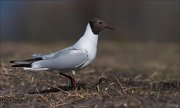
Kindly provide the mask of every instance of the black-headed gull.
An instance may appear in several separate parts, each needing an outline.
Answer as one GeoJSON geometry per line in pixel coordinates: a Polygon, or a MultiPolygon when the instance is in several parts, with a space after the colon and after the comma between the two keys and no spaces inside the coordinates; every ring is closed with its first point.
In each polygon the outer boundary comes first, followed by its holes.
{"type": "MultiPolygon", "coordinates": [[[[98,38],[99,32],[107,28],[108,29],[113,29],[112,27],[107,25],[103,20],[96,18],[91,20],[90,20],[88,24],[87,25],[86,30],[84,34],[75,44],[71,46],[56,52],[48,54],[33,54],[31,59],[21,60],[10,61],[10,63],[14,63],[15,64],[11,66],[14,67],[23,67],[25,71],[26,70],[36,70],[34,71],[43,70],[49,70],[53,69],[54,70],[58,70],[73,71],[78,70],[84,68],[90,64],[94,59],[96,57],[98,38]]],[[[71,84],[74,88],[76,86],[76,82],[72,77],[65,74],[64,75],[64,71],[60,71],[59,73],[64,76],[70,79],[71,80],[71,84]]]]}

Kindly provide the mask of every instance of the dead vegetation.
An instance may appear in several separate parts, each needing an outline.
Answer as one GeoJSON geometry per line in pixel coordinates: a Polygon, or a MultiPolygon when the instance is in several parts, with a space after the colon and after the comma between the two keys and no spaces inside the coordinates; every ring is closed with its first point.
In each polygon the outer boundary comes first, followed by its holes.
{"type": "MultiPolygon", "coordinates": [[[[180,60],[179,62],[180,52],[179,45],[172,43],[134,43],[133,44],[125,43],[120,44],[114,43],[107,45],[103,41],[99,47],[98,55],[95,62],[89,67],[76,73],[75,77],[78,82],[78,86],[77,89],[71,89],[68,80],[59,75],[57,71],[27,72],[17,68],[11,68],[8,62],[13,59],[26,58],[33,53],[45,52],[47,50],[50,52],[60,48],[49,46],[47,48],[37,45],[30,45],[7,43],[3,43],[1,48],[0,85],[0,106],[4,108],[9,107],[15,107],[13,108],[22,107],[36,108],[43,107],[60,107],[65,108],[69,107],[78,108],[109,108],[111,107],[120,108],[118,107],[127,108],[179,108],[180,96],[180,60]],[[34,46],[39,46],[40,51],[34,46]]],[[[61,49],[64,46],[60,46],[61,49]]]]}

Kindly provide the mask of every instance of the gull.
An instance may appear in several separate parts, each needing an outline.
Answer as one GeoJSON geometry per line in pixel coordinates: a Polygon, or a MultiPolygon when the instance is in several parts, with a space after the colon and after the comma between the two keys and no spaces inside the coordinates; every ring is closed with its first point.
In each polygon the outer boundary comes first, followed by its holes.
{"type": "Polygon", "coordinates": [[[10,61],[10,63],[13,63],[12,67],[20,67],[24,69],[25,70],[37,71],[44,70],[59,70],[59,74],[64,76],[70,79],[72,88],[73,87],[76,87],[76,80],[72,77],[68,75],[64,74],[64,73],[68,71],[72,71],[73,73],[77,70],[78,70],[82,69],[86,67],[95,59],[97,50],[98,39],[100,31],[104,30],[105,29],[113,29],[113,27],[107,24],[102,20],[98,18],[94,18],[88,22],[84,35],[73,45],[64,49],[58,51],[53,53],[45,54],[33,54],[31,59],[19,60],[10,61]]]}

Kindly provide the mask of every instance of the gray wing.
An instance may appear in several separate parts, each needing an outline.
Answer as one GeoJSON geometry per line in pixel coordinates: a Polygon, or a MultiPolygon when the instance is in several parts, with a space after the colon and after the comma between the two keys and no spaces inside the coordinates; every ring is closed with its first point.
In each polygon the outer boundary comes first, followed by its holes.
{"type": "Polygon", "coordinates": [[[33,67],[46,68],[55,69],[66,70],[77,69],[81,67],[88,59],[88,56],[86,51],[78,50],[68,50],[70,51],[65,51],[60,53],[56,53],[53,57],[43,60],[35,62],[31,65],[33,65],[33,67]]]}
{"type": "Polygon", "coordinates": [[[33,53],[32,58],[39,58],[45,56],[45,54],[34,54],[33,53]]]}
{"type": "Polygon", "coordinates": [[[42,57],[42,59],[46,59],[54,57],[58,52],[58,54],[62,53],[60,54],[67,53],[65,52],[75,49],[72,47],[68,47],[66,48],[61,50],[53,53],[45,54],[34,54],[33,53],[32,58],[37,58],[42,57]]]}

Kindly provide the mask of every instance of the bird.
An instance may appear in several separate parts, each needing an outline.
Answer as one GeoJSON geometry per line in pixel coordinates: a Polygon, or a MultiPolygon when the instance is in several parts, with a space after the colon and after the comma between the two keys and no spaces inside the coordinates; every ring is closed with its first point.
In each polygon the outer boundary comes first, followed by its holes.
{"type": "Polygon", "coordinates": [[[95,59],[97,51],[97,46],[98,42],[99,34],[102,30],[107,29],[113,30],[114,29],[113,27],[108,25],[107,23],[102,20],[98,18],[92,18],[88,23],[84,34],[76,43],[71,46],[55,52],[46,54],[33,54],[31,58],[29,59],[20,60],[16,60],[10,61],[12,67],[19,67],[24,69],[25,70],[35,71],[50,70],[58,70],[60,75],[62,75],[69,79],[71,81],[71,85],[74,89],[75,88],[77,83],[75,79],[71,76],[64,73],[70,71],[74,72],[77,70],[78,70],[82,69],[86,67],[95,59]]]}

